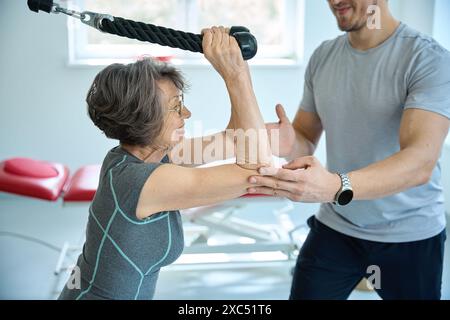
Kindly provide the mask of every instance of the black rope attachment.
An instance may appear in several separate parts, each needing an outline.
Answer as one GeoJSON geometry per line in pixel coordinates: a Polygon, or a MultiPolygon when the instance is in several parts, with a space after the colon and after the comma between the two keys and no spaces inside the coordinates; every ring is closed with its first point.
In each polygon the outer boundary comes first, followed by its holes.
{"type": "Polygon", "coordinates": [[[194,52],[203,52],[202,47],[202,39],[201,35],[180,31],[172,29],[130,20],[115,16],[113,21],[106,19],[102,20],[100,27],[102,31],[120,36],[158,44],[164,46],[168,46],[173,48],[177,48],[194,52]]]}

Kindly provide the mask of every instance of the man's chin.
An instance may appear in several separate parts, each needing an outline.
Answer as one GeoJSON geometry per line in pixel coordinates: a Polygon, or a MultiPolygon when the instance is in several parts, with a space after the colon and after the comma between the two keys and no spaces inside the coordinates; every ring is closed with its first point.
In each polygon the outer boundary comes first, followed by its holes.
{"type": "Polygon", "coordinates": [[[340,18],[336,17],[337,23],[338,26],[341,31],[346,31],[352,27],[352,25],[350,20],[346,18],[340,18]]]}
{"type": "Polygon", "coordinates": [[[339,23],[338,21],[338,27],[341,31],[346,32],[353,32],[361,30],[365,25],[366,24],[359,25],[347,23],[339,23]]]}

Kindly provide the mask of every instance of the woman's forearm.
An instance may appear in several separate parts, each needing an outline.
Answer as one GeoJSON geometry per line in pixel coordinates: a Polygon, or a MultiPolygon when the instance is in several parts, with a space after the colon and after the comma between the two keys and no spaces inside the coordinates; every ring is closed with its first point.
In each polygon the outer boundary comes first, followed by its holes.
{"type": "Polygon", "coordinates": [[[230,80],[225,79],[231,102],[232,108],[232,117],[235,130],[236,154],[237,164],[245,168],[254,169],[262,165],[268,165],[272,164],[272,155],[269,141],[263,118],[259,109],[256,97],[254,93],[249,73],[245,73],[234,79],[230,80]]]}
{"type": "Polygon", "coordinates": [[[202,45],[205,56],[225,81],[231,101],[233,124],[237,130],[235,134],[237,164],[246,169],[254,169],[263,165],[268,165],[272,164],[272,156],[268,137],[263,119],[259,109],[252,85],[248,64],[243,60],[242,53],[235,38],[229,35],[229,30],[222,27],[212,27],[214,28],[202,30],[203,38],[202,45]]]}

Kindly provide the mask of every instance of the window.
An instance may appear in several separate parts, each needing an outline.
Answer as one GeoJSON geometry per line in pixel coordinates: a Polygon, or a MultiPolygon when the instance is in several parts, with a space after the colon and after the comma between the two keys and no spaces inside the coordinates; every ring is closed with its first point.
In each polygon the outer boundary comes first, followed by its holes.
{"type": "MultiPolygon", "coordinates": [[[[217,25],[231,26],[236,25],[246,26],[254,34],[258,41],[258,54],[253,60],[268,63],[275,61],[297,60],[301,57],[303,41],[303,27],[300,23],[303,19],[303,0],[153,0],[68,0],[68,7],[80,11],[90,11],[109,14],[116,16],[184,31],[199,33],[202,28],[217,25]]],[[[181,63],[194,63],[202,60],[202,56],[197,53],[142,42],[100,32],[93,28],[86,26],[76,19],[68,18],[70,62],[77,64],[107,64],[115,61],[135,59],[143,55],[160,56],[170,56],[181,63]]]]}

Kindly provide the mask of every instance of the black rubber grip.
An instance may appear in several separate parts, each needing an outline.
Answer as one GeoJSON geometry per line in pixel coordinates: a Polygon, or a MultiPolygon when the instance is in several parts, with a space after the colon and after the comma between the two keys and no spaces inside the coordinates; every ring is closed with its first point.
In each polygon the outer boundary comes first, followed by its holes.
{"type": "Polygon", "coordinates": [[[28,5],[29,9],[33,11],[38,13],[39,11],[40,10],[49,13],[51,12],[53,5],[53,1],[51,0],[28,0],[28,5]]]}

